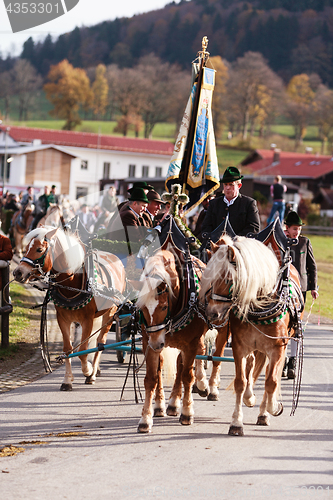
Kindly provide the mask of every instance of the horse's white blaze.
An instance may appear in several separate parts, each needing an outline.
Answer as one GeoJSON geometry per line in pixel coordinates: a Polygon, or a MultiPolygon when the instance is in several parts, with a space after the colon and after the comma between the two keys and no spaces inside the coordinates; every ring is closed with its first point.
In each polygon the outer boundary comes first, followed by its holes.
{"type": "Polygon", "coordinates": [[[158,305],[158,300],[153,297],[151,297],[146,304],[146,307],[148,311],[150,318],[151,323],[153,320],[153,316],[158,305]]]}

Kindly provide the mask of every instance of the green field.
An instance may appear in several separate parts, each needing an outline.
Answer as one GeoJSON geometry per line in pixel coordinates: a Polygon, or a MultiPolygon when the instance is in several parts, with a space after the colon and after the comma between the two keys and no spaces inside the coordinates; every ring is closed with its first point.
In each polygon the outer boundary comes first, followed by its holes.
{"type": "MultiPolygon", "coordinates": [[[[312,314],[318,315],[318,317],[325,317],[333,320],[333,303],[332,299],[333,281],[333,237],[317,236],[310,236],[318,269],[318,275],[319,297],[315,302],[312,308],[312,314]]],[[[310,308],[312,301],[309,291],[307,294],[307,301],[306,310],[307,312],[310,308]]]]}

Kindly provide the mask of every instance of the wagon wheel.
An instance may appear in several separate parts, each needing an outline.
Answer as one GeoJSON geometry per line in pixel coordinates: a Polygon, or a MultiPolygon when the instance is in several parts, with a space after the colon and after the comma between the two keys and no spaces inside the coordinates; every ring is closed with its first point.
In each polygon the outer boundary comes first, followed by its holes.
{"type": "Polygon", "coordinates": [[[48,347],[47,326],[47,303],[44,302],[42,308],[41,314],[40,333],[40,341],[41,353],[46,373],[52,372],[52,368],[51,368],[49,351],[48,347]]]}
{"type": "MultiPolygon", "coordinates": [[[[121,321],[120,320],[116,320],[116,342],[120,342],[123,340],[122,335],[121,321]]],[[[117,350],[116,353],[117,355],[117,359],[119,363],[124,363],[124,361],[126,356],[126,352],[124,351],[117,350]]]]}

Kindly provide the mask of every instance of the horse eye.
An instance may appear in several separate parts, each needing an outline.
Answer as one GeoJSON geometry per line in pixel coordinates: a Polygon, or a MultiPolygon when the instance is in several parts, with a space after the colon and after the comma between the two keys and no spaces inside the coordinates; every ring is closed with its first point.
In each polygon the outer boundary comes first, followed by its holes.
{"type": "Polygon", "coordinates": [[[167,306],[164,306],[161,308],[162,310],[163,311],[167,310],[167,306]]]}
{"type": "Polygon", "coordinates": [[[37,253],[42,253],[43,252],[43,248],[39,248],[37,249],[36,250],[37,253]]]}

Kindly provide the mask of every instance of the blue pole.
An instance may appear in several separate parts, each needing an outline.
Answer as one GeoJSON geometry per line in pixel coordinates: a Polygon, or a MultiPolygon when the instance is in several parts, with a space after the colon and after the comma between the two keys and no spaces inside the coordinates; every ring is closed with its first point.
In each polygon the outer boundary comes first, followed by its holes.
{"type": "MultiPolygon", "coordinates": [[[[75,357],[99,351],[110,349],[125,351],[131,351],[132,347],[125,345],[131,343],[131,340],[124,341],[112,344],[100,344],[100,346],[86,350],[73,353],[69,354],[68,356],[64,356],[63,359],[75,357]]],[[[197,355],[195,359],[204,360],[215,361],[219,361],[233,362],[235,358],[229,357],[221,357],[206,355],[197,355]]],[[[136,347],[135,351],[139,353],[143,353],[141,349],[136,347]]]]}

